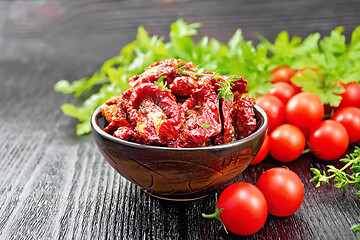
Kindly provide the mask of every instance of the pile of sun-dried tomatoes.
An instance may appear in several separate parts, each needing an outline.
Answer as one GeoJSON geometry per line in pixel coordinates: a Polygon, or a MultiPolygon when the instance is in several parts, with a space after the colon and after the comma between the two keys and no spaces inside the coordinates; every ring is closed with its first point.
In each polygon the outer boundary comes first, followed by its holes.
{"type": "Polygon", "coordinates": [[[140,75],[133,76],[129,80],[129,89],[120,96],[109,99],[101,107],[101,111],[109,124],[104,131],[120,139],[150,145],[174,147],[201,147],[228,143],[245,137],[251,134],[256,128],[256,121],[253,107],[256,103],[252,97],[242,97],[242,93],[246,93],[247,80],[236,76],[236,81],[231,82],[232,101],[223,97],[219,98],[219,94],[227,80],[233,78],[226,76],[204,71],[199,74],[194,63],[173,59],[168,60],[155,62],[140,75]]]}

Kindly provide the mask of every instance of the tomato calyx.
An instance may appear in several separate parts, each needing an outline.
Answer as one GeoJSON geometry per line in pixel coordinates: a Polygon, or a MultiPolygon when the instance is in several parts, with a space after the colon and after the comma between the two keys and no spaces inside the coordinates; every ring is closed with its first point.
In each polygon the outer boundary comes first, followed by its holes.
{"type": "Polygon", "coordinates": [[[224,229],[227,234],[228,234],[228,231],[220,216],[220,215],[224,210],[223,208],[219,209],[217,208],[218,204],[218,200],[217,195],[215,192],[215,197],[216,203],[215,212],[211,214],[208,214],[202,213],[202,217],[210,219],[214,219],[215,217],[215,219],[219,220],[224,229]]]}
{"type": "MultiPolygon", "coordinates": [[[[301,155],[304,155],[310,153],[314,154],[320,150],[312,149],[310,148],[310,144],[308,140],[306,142],[306,146],[304,150],[302,151],[301,155]]],[[[308,138],[308,137],[309,136],[305,137],[308,138]]]]}
{"type": "Polygon", "coordinates": [[[220,221],[226,233],[228,234],[228,231],[225,225],[221,219],[220,214],[224,211],[223,207],[222,209],[216,209],[215,213],[209,214],[202,213],[202,217],[207,218],[209,219],[214,218],[220,221]]]}
{"type": "Polygon", "coordinates": [[[318,150],[313,150],[309,148],[305,148],[307,149],[304,149],[301,155],[305,155],[304,154],[316,152],[318,150]]]}

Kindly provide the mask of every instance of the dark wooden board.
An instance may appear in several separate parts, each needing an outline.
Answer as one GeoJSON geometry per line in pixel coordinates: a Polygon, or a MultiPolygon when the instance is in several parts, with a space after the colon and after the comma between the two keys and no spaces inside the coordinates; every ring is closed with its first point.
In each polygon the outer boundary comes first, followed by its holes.
{"type": "MultiPolygon", "coordinates": [[[[226,42],[237,28],[242,28],[245,38],[257,42],[255,34],[259,33],[272,40],[282,30],[287,30],[292,35],[306,36],[315,30],[327,35],[336,26],[345,25],[347,36],[360,22],[360,1],[307,1],[216,1],[212,0],[190,1],[159,0],[143,1],[59,0],[32,1],[0,1],[0,239],[233,239],[357,239],[350,227],[358,222],[360,204],[352,189],[344,197],[341,191],[327,186],[316,188],[308,181],[312,176],[309,167],[325,168],[326,163],[313,159],[311,155],[305,155],[286,166],[298,173],[305,185],[305,197],[302,206],[294,215],[284,218],[269,216],[264,228],[254,235],[245,238],[225,233],[218,221],[202,219],[201,213],[211,213],[215,206],[215,192],[202,199],[188,202],[169,202],[151,197],[117,174],[101,156],[90,136],[76,137],[75,132],[75,120],[63,115],[60,108],[63,103],[74,101],[71,96],[66,96],[53,91],[53,85],[60,79],[75,80],[91,74],[99,68],[104,60],[117,54],[123,46],[134,39],[138,25],[144,25],[151,34],[168,35],[170,23],[181,17],[190,22],[204,22],[197,38],[207,35],[226,42]]],[[[234,180],[255,183],[262,172],[271,167],[284,165],[269,158],[263,164],[249,168],[234,180]]]]}

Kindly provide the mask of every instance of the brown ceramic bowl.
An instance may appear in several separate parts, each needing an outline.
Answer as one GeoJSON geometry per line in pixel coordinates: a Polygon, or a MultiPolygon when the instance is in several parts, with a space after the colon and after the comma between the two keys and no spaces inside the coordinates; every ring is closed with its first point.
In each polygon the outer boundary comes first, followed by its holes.
{"type": "Polygon", "coordinates": [[[259,150],[263,141],[268,123],[267,117],[264,111],[257,104],[254,108],[256,117],[258,124],[254,133],[243,139],[227,144],[206,147],[188,148],[173,148],[144,145],[126,141],[116,138],[101,130],[108,124],[101,112],[100,107],[96,109],[91,118],[92,132],[95,141],[101,153],[111,166],[124,177],[138,186],[146,192],[159,198],[171,200],[190,200],[200,198],[206,195],[212,190],[227,184],[247,168],[250,163],[259,150]]]}

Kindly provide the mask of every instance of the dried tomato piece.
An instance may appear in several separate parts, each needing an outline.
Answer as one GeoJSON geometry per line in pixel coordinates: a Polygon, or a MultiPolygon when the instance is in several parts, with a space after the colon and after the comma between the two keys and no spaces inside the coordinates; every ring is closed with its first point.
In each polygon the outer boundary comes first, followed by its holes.
{"type": "Polygon", "coordinates": [[[182,106],[182,110],[185,115],[185,120],[179,137],[174,145],[177,147],[185,147],[206,146],[207,143],[210,137],[214,136],[220,133],[222,128],[221,123],[219,111],[219,99],[218,99],[213,86],[209,85],[203,85],[203,86],[193,91],[189,98],[186,100],[182,106]]]}
{"type": "Polygon", "coordinates": [[[178,96],[186,96],[190,95],[191,91],[197,87],[197,81],[192,78],[193,77],[186,76],[182,76],[174,79],[172,83],[171,83],[169,87],[172,93],[178,96]]]}
{"type": "Polygon", "coordinates": [[[121,127],[125,127],[130,129],[134,129],[134,125],[130,122],[129,121],[129,117],[127,113],[126,106],[128,102],[129,98],[129,91],[125,91],[122,96],[116,97],[114,97],[106,101],[101,107],[101,111],[106,120],[109,124],[108,126],[103,129],[106,132],[110,134],[114,134],[117,130],[117,129],[121,127]]]}
{"type": "Polygon", "coordinates": [[[151,83],[156,81],[163,76],[168,76],[164,80],[167,84],[171,84],[176,77],[180,77],[184,75],[179,73],[178,68],[179,66],[184,67],[188,71],[195,71],[195,65],[191,62],[185,62],[173,58],[163,61],[159,61],[155,62],[145,69],[141,75],[135,75],[129,79],[129,88],[131,89],[135,88],[138,84],[147,83],[151,83]]]}
{"type": "Polygon", "coordinates": [[[131,91],[130,90],[126,90],[118,100],[117,103],[117,116],[125,119],[130,122],[131,122],[127,111],[127,106],[128,106],[131,93],[131,91]]]}
{"type": "Polygon", "coordinates": [[[180,110],[180,108],[176,102],[176,97],[169,92],[161,89],[153,83],[143,83],[138,85],[132,90],[127,111],[128,111],[131,121],[136,123],[136,127],[135,130],[138,131],[141,137],[147,140],[166,145],[167,141],[174,140],[178,137],[179,131],[182,124],[182,120],[180,110]]]}
{"type": "Polygon", "coordinates": [[[236,135],[233,123],[234,123],[233,118],[234,110],[234,104],[229,99],[226,101],[225,102],[223,98],[222,100],[223,102],[222,106],[223,126],[223,136],[222,143],[227,143],[235,141],[237,136],[236,135]]]}
{"type": "Polygon", "coordinates": [[[110,134],[112,134],[120,127],[126,127],[131,128],[131,126],[129,122],[125,119],[120,117],[116,117],[118,118],[113,119],[108,126],[103,129],[106,132],[110,134]]]}
{"type": "Polygon", "coordinates": [[[122,97],[113,97],[106,101],[101,107],[101,112],[104,117],[105,117],[106,121],[110,123],[111,121],[117,117],[117,101],[122,97]]]}
{"type": "Polygon", "coordinates": [[[135,76],[129,79],[129,87],[130,89],[134,89],[137,85],[144,83],[151,83],[163,76],[167,76],[172,75],[176,72],[177,66],[175,63],[171,62],[167,62],[162,64],[161,64],[151,67],[146,68],[144,72],[141,75],[135,76]]]}
{"type": "Polygon", "coordinates": [[[117,129],[113,134],[113,136],[119,138],[123,140],[129,141],[130,140],[134,142],[140,143],[141,141],[140,135],[132,129],[128,127],[124,126],[122,126],[118,128],[117,129]]]}
{"type": "Polygon", "coordinates": [[[233,84],[231,88],[231,90],[233,93],[237,93],[241,95],[241,94],[246,93],[248,93],[248,90],[246,89],[247,85],[247,82],[245,78],[234,75],[230,77],[228,77],[229,79],[234,78],[238,79],[237,80],[232,82],[233,84]]]}
{"type": "Polygon", "coordinates": [[[216,144],[223,144],[227,143],[232,142],[245,137],[252,133],[256,126],[256,119],[254,118],[255,114],[254,113],[253,108],[255,104],[255,100],[251,97],[241,98],[241,93],[235,93],[235,99],[233,103],[229,100],[225,101],[222,98],[222,106],[223,128],[223,132],[222,139],[216,139],[216,144]]]}
{"type": "Polygon", "coordinates": [[[170,59],[163,61],[159,61],[152,64],[149,67],[145,68],[144,72],[140,75],[136,75],[130,78],[129,81],[129,87],[130,89],[134,89],[137,85],[144,83],[151,83],[157,80],[161,77],[163,76],[167,76],[169,77],[165,80],[169,83],[171,83],[174,78],[181,75],[177,72],[178,66],[178,61],[174,59],[170,59]]]}
{"type": "MultiPolygon", "coordinates": [[[[198,79],[197,79],[199,87],[204,86],[210,85],[214,87],[214,90],[216,90],[216,86],[214,85],[218,84],[218,79],[217,81],[214,77],[208,76],[204,76],[202,77],[198,79]]],[[[219,85],[220,87],[220,84],[219,85]]]]}
{"type": "Polygon", "coordinates": [[[249,135],[255,130],[256,126],[256,122],[254,110],[253,108],[255,104],[255,99],[250,96],[242,98],[239,94],[235,94],[234,109],[235,109],[236,123],[238,139],[244,138],[245,137],[249,135]]]}

